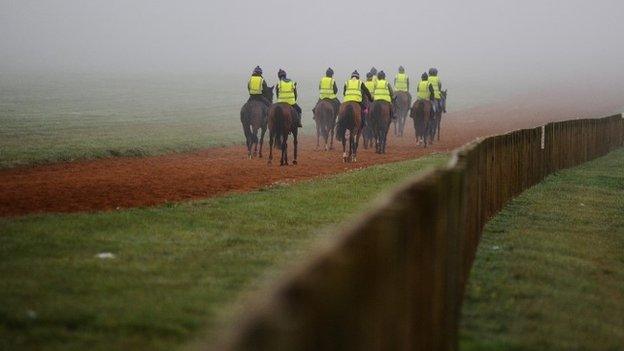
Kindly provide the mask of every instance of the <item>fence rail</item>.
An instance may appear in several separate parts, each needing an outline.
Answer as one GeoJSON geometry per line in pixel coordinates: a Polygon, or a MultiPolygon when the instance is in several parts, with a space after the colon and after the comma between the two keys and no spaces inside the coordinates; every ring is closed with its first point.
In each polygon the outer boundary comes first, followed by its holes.
{"type": "Polygon", "coordinates": [[[392,192],[373,210],[364,215],[353,225],[339,234],[338,239],[301,269],[278,284],[269,296],[256,306],[218,349],[224,350],[456,350],[459,316],[466,283],[483,227],[508,201],[553,172],[589,161],[624,145],[624,120],[621,115],[597,119],[583,119],[552,123],[537,128],[520,130],[476,140],[455,151],[449,164],[406,182],[392,192]]]}

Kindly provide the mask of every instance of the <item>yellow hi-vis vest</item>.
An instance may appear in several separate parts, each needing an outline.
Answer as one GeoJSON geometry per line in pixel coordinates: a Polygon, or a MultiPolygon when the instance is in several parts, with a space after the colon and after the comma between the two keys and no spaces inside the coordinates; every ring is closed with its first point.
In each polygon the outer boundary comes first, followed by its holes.
{"type": "Polygon", "coordinates": [[[286,103],[290,105],[296,105],[296,99],[294,91],[297,84],[293,81],[288,81],[280,80],[278,84],[278,89],[277,103],[286,103]]]}
{"type": "Polygon", "coordinates": [[[420,82],[419,83],[417,89],[417,98],[420,100],[430,100],[431,96],[431,91],[430,93],[429,86],[432,84],[428,81],[424,80],[420,82]]]}
{"type": "Polygon", "coordinates": [[[346,90],[344,98],[344,102],[351,102],[349,101],[358,102],[362,102],[361,81],[356,78],[352,78],[345,83],[346,90]]]}
{"type": "Polygon", "coordinates": [[[323,77],[320,82],[319,87],[320,93],[319,98],[322,99],[335,99],[337,95],[334,92],[334,88],[333,90],[335,80],[333,78],[329,77],[323,77]]]}
{"type": "Polygon", "coordinates": [[[408,76],[404,73],[398,73],[396,76],[395,81],[395,85],[394,87],[396,91],[403,91],[407,92],[408,90],[408,76]]]}
{"type": "Polygon", "coordinates": [[[433,85],[434,93],[434,98],[437,99],[441,99],[440,85],[440,81],[439,77],[435,76],[429,76],[428,81],[433,85]]]}
{"type": "Polygon", "coordinates": [[[248,86],[249,94],[252,95],[262,95],[263,91],[263,78],[260,76],[253,76],[249,79],[248,86]]]}
{"type": "Polygon", "coordinates": [[[389,83],[384,79],[379,79],[376,84],[374,96],[374,101],[384,101],[391,102],[391,98],[388,86],[389,83]]]}
{"type": "Polygon", "coordinates": [[[366,87],[369,91],[369,92],[374,99],[375,83],[375,81],[371,79],[365,82],[364,83],[366,87]]]}

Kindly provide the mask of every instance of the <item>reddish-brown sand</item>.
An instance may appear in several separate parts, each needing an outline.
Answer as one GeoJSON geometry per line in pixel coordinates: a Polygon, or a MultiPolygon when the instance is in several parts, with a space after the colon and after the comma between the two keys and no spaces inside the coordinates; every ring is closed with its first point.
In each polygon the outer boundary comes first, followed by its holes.
{"type": "Polygon", "coordinates": [[[386,155],[378,155],[361,147],[357,163],[346,164],[341,161],[341,145],[335,143],[336,149],[332,151],[315,151],[316,141],[312,136],[301,136],[299,164],[295,166],[279,167],[279,159],[268,167],[267,158],[248,160],[244,146],[208,149],[193,153],[177,154],[140,158],[114,158],[4,170],[0,171],[0,216],[18,216],[35,213],[50,212],[73,212],[111,210],[132,207],[157,205],[164,203],[211,197],[229,193],[250,191],[278,182],[288,182],[328,175],[381,163],[417,158],[432,152],[447,152],[479,136],[485,136],[525,127],[533,127],[549,121],[583,117],[599,117],[612,111],[614,106],[607,105],[583,107],[568,103],[559,102],[550,106],[519,100],[514,104],[494,105],[450,113],[444,116],[441,141],[426,149],[416,146],[410,118],[406,128],[407,132],[404,138],[390,138],[386,155]]]}

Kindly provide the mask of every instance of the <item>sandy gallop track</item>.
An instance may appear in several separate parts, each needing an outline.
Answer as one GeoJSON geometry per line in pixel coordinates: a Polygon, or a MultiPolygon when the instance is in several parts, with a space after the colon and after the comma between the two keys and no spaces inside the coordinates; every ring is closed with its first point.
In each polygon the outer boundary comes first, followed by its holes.
{"type": "Polygon", "coordinates": [[[525,106],[492,106],[446,114],[443,123],[443,139],[432,148],[425,149],[415,146],[412,127],[408,128],[408,134],[402,139],[390,138],[387,155],[377,155],[371,150],[361,150],[357,163],[343,164],[339,149],[329,152],[315,151],[315,137],[303,137],[300,143],[299,165],[283,167],[277,165],[267,166],[266,158],[247,160],[244,147],[215,148],[187,154],[173,154],[155,157],[135,158],[116,158],[14,169],[0,171],[0,216],[15,216],[46,212],[69,212],[111,210],[123,208],[155,205],[164,203],[211,197],[228,193],[249,191],[278,182],[287,182],[327,175],[386,162],[391,162],[419,157],[428,153],[449,151],[477,137],[506,131],[522,127],[534,126],[546,121],[569,118],[576,110],[568,103],[565,108],[545,108],[535,109],[525,106]]]}

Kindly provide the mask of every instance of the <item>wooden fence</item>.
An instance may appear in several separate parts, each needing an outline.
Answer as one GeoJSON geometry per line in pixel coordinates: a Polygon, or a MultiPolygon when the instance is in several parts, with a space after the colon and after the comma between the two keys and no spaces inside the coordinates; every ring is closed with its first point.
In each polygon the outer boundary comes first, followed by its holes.
{"type": "Polygon", "coordinates": [[[460,310],[466,283],[484,224],[511,199],[555,171],[583,163],[624,145],[624,120],[621,115],[598,119],[583,119],[552,123],[537,128],[521,130],[476,140],[455,151],[448,165],[408,181],[390,194],[373,210],[359,218],[351,227],[338,234],[337,239],[311,261],[282,281],[252,309],[225,342],[214,349],[224,350],[456,350],[460,310]]]}

